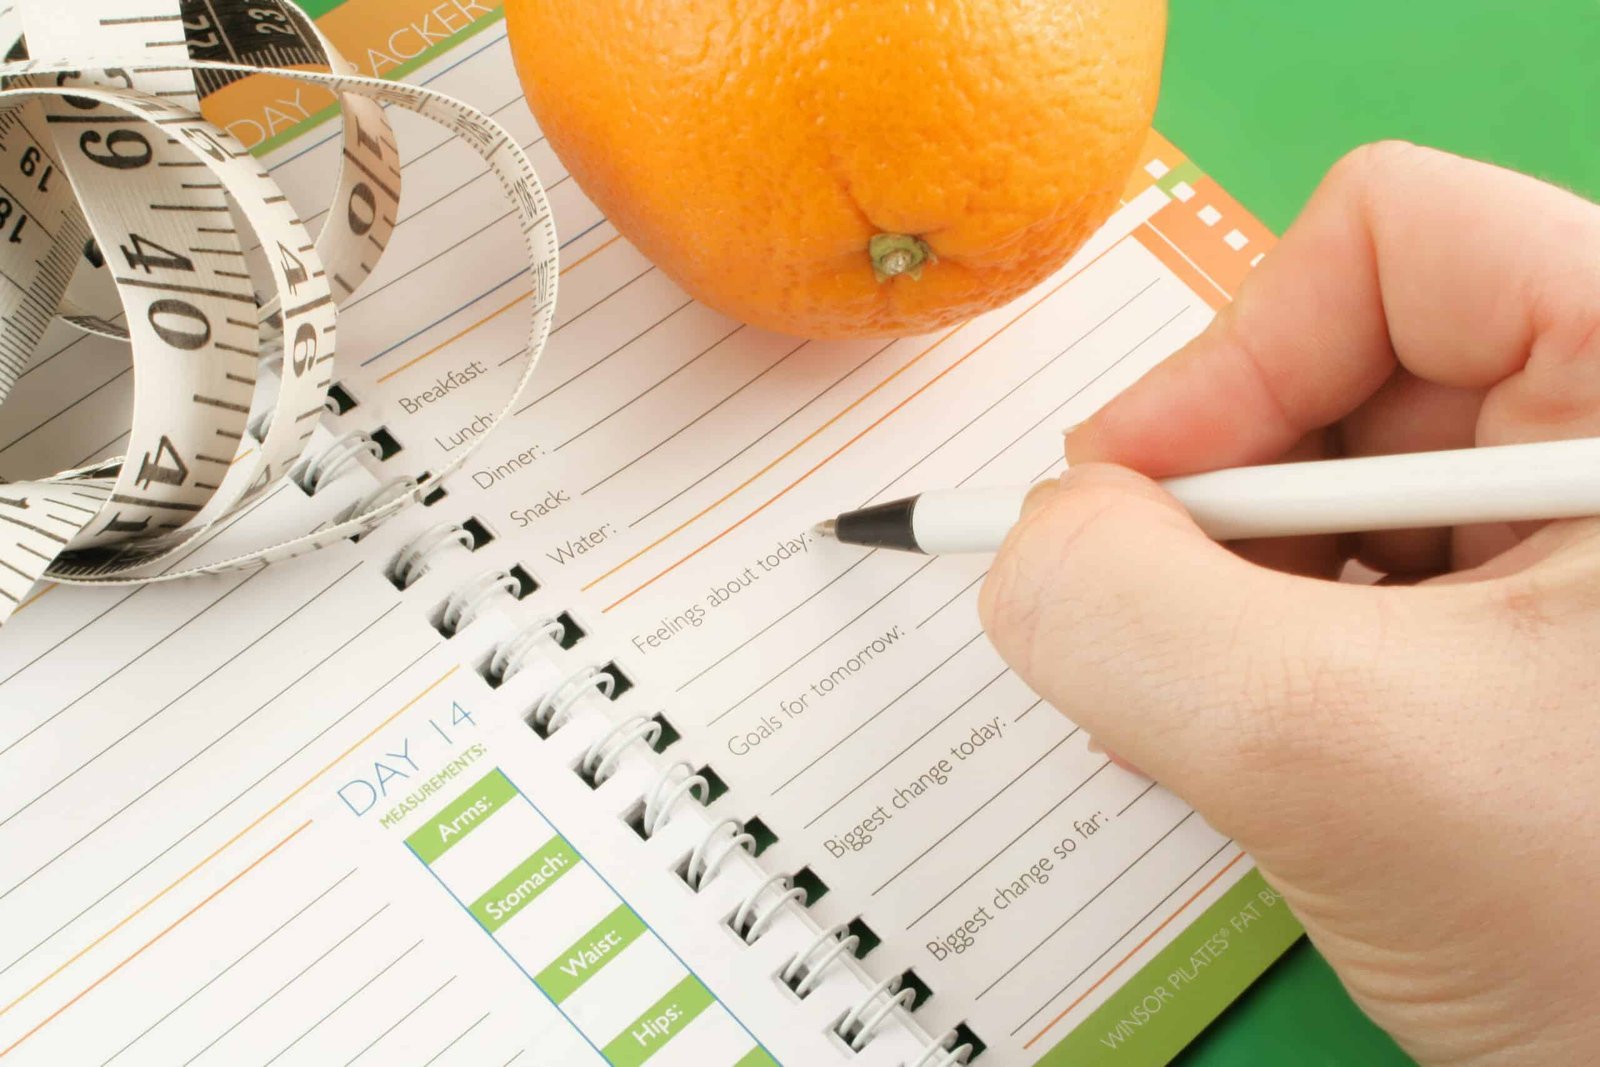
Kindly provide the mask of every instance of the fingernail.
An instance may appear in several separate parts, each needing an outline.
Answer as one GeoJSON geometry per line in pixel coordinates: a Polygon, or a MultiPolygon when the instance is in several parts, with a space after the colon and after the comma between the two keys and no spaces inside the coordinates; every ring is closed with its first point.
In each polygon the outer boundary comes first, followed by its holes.
{"type": "Polygon", "coordinates": [[[1086,420],[1069,425],[1062,430],[1063,437],[1070,437],[1079,429],[1085,425],[1086,420]]]}
{"type": "Polygon", "coordinates": [[[1087,751],[1093,754],[1100,755],[1105,755],[1105,748],[1096,740],[1091,737],[1088,741],[1087,746],[1087,751]]]}

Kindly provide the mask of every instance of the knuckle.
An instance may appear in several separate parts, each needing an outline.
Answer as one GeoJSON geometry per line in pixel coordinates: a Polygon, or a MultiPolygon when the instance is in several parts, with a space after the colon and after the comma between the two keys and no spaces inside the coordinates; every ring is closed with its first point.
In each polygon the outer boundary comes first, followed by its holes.
{"type": "Polygon", "coordinates": [[[1364,199],[1368,190],[1382,188],[1394,173],[1426,164],[1430,160],[1442,157],[1441,153],[1401,139],[1386,139],[1362,145],[1348,152],[1331,167],[1324,182],[1326,186],[1349,199],[1364,199]]]}
{"type": "Polygon", "coordinates": [[[1068,477],[1069,491],[1054,494],[1024,516],[996,557],[979,593],[979,617],[997,650],[1031,683],[1047,682],[1060,672],[1066,649],[1075,664],[1100,657],[1125,657],[1139,644],[1136,632],[1144,606],[1111,577],[1107,561],[1124,554],[1131,538],[1137,537],[1137,521],[1129,521],[1129,497],[1123,485],[1136,477],[1106,468],[1097,471],[1085,466],[1068,477]]]}
{"type": "Polygon", "coordinates": [[[1409,165],[1420,156],[1429,154],[1430,150],[1406,140],[1390,138],[1364,144],[1347,152],[1332,168],[1332,172],[1347,177],[1370,177],[1397,165],[1409,165]]]}

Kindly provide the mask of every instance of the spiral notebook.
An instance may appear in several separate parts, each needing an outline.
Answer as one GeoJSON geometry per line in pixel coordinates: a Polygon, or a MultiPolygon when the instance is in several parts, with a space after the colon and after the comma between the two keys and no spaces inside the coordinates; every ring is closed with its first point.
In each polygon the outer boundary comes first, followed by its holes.
{"type": "MultiPolygon", "coordinates": [[[[1018,303],[936,336],[890,342],[803,342],[746,328],[695,303],[621,238],[567,176],[523,104],[495,4],[350,0],[321,6],[322,25],[369,73],[426,82],[492,113],[528,146],[555,208],[564,257],[556,329],[530,401],[441,493],[364,538],[268,569],[132,590],[42,588],[0,639],[0,1060],[20,1063],[791,1064],[1164,1064],[1298,936],[1292,916],[1238,848],[1165,791],[1088,751],[1085,737],[1007,673],[977,627],[982,561],[865,554],[808,535],[819,515],[933,486],[1043,478],[1060,468],[1059,428],[1076,422],[1203,328],[1271,243],[1271,236],[1175,148],[1153,136],[1116,216],[1061,273],[1018,303]]],[[[310,531],[481,438],[521,345],[522,253],[466,150],[396,116],[407,160],[405,205],[391,253],[341,319],[343,373],[321,433],[322,458],[177,564],[226,558],[231,539],[310,531]]],[[[18,383],[21,423],[0,427],[0,475],[116,455],[131,387],[116,347],[62,331],[53,355],[18,383]]],[[[292,194],[317,187],[337,151],[318,100],[255,78],[210,103],[292,194]]]]}

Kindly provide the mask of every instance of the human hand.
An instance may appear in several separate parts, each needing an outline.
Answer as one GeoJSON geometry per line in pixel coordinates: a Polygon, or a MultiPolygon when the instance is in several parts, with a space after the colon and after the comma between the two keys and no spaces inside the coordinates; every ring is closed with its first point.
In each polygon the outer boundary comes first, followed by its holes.
{"type": "Polygon", "coordinates": [[[1600,1063],[1600,916],[1600,520],[1282,540],[1222,547],[1207,540],[1175,501],[1148,478],[1261,462],[1600,436],[1600,208],[1530,178],[1409,145],[1386,143],[1355,152],[1332,171],[1299,220],[1209,330],[1068,437],[1069,472],[1058,487],[1036,491],[990,573],[981,603],[984,621],[998,650],[1035,690],[1108,747],[1176,792],[1252,854],[1364,1009],[1424,1065],[1600,1063]],[[1350,558],[1405,582],[1375,586],[1331,582],[1350,558]]]}

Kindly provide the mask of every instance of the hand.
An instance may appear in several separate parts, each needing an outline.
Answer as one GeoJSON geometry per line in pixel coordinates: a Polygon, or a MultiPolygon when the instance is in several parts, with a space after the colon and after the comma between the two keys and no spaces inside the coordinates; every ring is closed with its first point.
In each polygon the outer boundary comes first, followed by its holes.
{"type": "Polygon", "coordinates": [[[1171,788],[1254,856],[1363,1008],[1424,1065],[1577,1065],[1600,1059],[1600,520],[1220,545],[1212,543],[1150,478],[1282,459],[1413,451],[1600,435],[1600,208],[1527,177],[1401,143],[1358,150],[1335,168],[1292,229],[1211,328],[1069,437],[1070,470],[1059,486],[1035,492],[987,580],[981,611],[996,647],[1033,688],[1109,748],[1171,788]],[[1378,586],[1332,582],[1350,558],[1393,577],[1378,586]]]}

